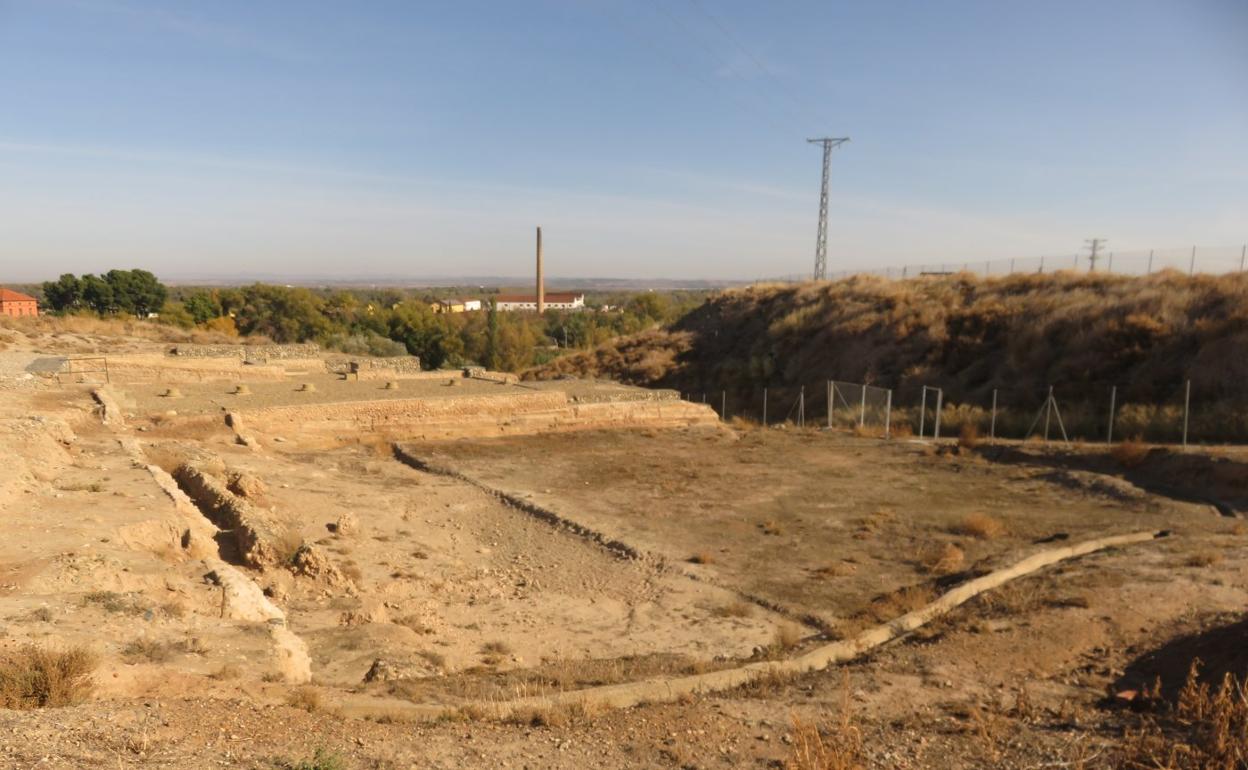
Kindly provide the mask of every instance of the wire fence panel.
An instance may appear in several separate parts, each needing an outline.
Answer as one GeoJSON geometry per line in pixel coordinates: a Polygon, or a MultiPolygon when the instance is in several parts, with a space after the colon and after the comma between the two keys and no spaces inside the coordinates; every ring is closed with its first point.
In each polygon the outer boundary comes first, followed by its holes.
{"type": "MultiPolygon", "coordinates": [[[[1235,246],[1201,246],[1123,251],[1107,249],[1098,253],[1095,263],[1088,253],[940,262],[918,263],[871,269],[841,271],[827,274],[830,281],[860,275],[872,275],[893,279],[905,279],[967,272],[982,276],[999,276],[1030,273],[1050,273],[1060,271],[1099,272],[1134,275],[1144,275],[1171,269],[1188,274],[1222,274],[1248,271],[1248,243],[1235,246]]],[[[794,282],[810,280],[809,274],[793,274],[767,280],[771,281],[794,282]]]]}
{"type": "Polygon", "coordinates": [[[826,428],[852,430],[869,435],[888,435],[891,425],[891,390],[869,385],[829,380],[825,398],[830,406],[826,412],[826,428]]]}

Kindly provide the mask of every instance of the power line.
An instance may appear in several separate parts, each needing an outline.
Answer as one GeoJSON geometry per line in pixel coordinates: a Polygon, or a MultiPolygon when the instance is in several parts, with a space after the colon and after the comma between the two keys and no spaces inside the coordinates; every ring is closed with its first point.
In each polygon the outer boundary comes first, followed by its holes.
{"type": "Polygon", "coordinates": [[[830,165],[831,152],[833,148],[841,145],[849,141],[849,137],[833,138],[808,139],[808,143],[821,144],[823,148],[822,177],[814,271],[813,276],[814,280],[822,280],[826,278],[827,268],[826,260],[827,242],[827,229],[830,165]]]}
{"type": "Polygon", "coordinates": [[[779,92],[799,110],[819,123],[825,122],[817,109],[810,103],[799,97],[789,85],[782,80],[731,31],[726,24],[713,14],[698,0],[688,0],[689,4],[693,7],[704,17],[740,52],[766,77],[770,79],[777,87],[779,92]]]}

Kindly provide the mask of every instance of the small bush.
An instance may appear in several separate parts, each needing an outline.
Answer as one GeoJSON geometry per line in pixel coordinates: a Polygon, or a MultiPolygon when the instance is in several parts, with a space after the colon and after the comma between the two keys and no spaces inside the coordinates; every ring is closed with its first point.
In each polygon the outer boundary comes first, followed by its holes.
{"type": "Polygon", "coordinates": [[[1127,469],[1138,467],[1146,460],[1151,450],[1149,446],[1136,438],[1132,438],[1113,447],[1110,454],[1117,463],[1127,469]]]}
{"type": "Polygon", "coordinates": [[[90,694],[92,687],[91,676],[98,664],[97,657],[84,648],[76,647],[60,651],[29,645],[0,657],[0,709],[27,709],[68,706],[81,702],[90,694]]]}
{"type": "Polygon", "coordinates": [[[1200,568],[1214,566],[1222,561],[1223,556],[1220,552],[1212,551],[1202,551],[1188,556],[1184,561],[1184,565],[1188,567],[1195,567],[1200,568]]]}
{"type": "Polygon", "coordinates": [[[717,561],[712,553],[706,551],[702,551],[695,554],[688,559],[692,564],[707,565],[713,564],[717,561]]]}
{"type": "Polygon", "coordinates": [[[851,724],[851,716],[848,709],[844,709],[839,720],[822,728],[812,723],[805,722],[796,716],[793,717],[792,743],[789,755],[784,762],[784,770],[861,770],[866,766],[863,754],[863,741],[861,731],[851,724]]]}
{"type": "Polygon", "coordinates": [[[1006,527],[1002,522],[986,514],[975,512],[967,515],[950,530],[955,534],[985,540],[993,539],[1005,533],[1006,527]]]}
{"type": "Polygon", "coordinates": [[[965,562],[965,555],[962,549],[950,542],[931,548],[922,553],[919,558],[919,565],[927,572],[939,575],[949,574],[961,570],[965,562]]]}
{"type": "Polygon", "coordinates": [[[322,709],[324,704],[324,699],[321,693],[317,688],[310,686],[302,686],[290,692],[287,698],[288,705],[305,710],[310,713],[318,711],[322,709]]]}
{"type": "Polygon", "coordinates": [[[978,429],[973,423],[965,423],[961,428],[958,440],[958,447],[965,449],[975,449],[981,442],[978,429]]]}
{"type": "Polygon", "coordinates": [[[1157,717],[1146,718],[1140,729],[1128,731],[1120,747],[1110,759],[1110,767],[1121,770],[1133,770],[1137,768],[1163,768],[1167,770],[1193,770],[1243,768],[1248,757],[1248,690],[1243,682],[1228,672],[1217,690],[1198,680],[1199,660],[1194,660],[1176,704],[1167,708],[1157,717]]]}
{"type": "Polygon", "coordinates": [[[175,651],[174,646],[168,643],[144,638],[140,638],[129,643],[121,649],[121,657],[128,663],[138,663],[143,662],[162,663],[171,660],[175,651]]]}

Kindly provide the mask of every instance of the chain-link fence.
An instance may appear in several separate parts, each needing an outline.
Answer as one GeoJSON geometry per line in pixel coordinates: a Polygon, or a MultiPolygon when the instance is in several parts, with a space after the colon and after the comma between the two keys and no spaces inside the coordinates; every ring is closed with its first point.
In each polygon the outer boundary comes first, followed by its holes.
{"type": "MultiPolygon", "coordinates": [[[[1144,275],[1165,270],[1176,270],[1184,273],[1226,274],[1248,270],[1248,245],[1214,247],[1204,246],[1141,250],[1101,250],[1094,257],[1089,253],[1008,258],[988,260],[971,260],[907,264],[894,267],[838,271],[827,274],[830,281],[857,275],[872,275],[894,279],[900,279],[965,272],[989,277],[1023,273],[1048,273],[1065,270],[1136,275],[1144,275]]],[[[810,281],[810,274],[797,274],[769,280],[792,281],[810,281]]]]}
{"type": "Polygon", "coordinates": [[[910,386],[898,391],[866,384],[831,380],[804,386],[773,386],[746,393],[723,390],[683,394],[686,399],[706,403],[724,418],[744,418],[771,426],[782,425],[854,432],[859,435],[889,437],[914,436],[926,439],[953,438],[968,434],[982,440],[1014,440],[1116,443],[1125,441],[1185,445],[1191,443],[1243,443],[1248,437],[1248,396],[1230,399],[1225,392],[1202,391],[1187,380],[1149,391],[1163,395],[1144,400],[1131,395],[1131,389],[1114,386],[1054,386],[1042,392],[1013,392],[995,388],[982,396],[952,401],[939,386],[910,386]]]}

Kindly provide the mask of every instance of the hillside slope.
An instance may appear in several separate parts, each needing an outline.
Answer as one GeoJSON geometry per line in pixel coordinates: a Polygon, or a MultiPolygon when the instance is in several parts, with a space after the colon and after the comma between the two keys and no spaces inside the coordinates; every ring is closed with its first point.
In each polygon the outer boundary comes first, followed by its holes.
{"type": "Polygon", "coordinates": [[[1170,272],[1141,277],[1060,273],[985,279],[967,275],[894,281],[871,277],[797,285],[753,287],[721,293],[667,328],[618,339],[591,351],[565,357],[525,375],[538,380],[567,374],[609,378],[640,385],[670,387],[686,393],[726,393],[742,403],[764,386],[779,394],[805,385],[810,393],[821,393],[827,379],[872,383],[895,390],[899,404],[913,401],[922,385],[940,386],[953,403],[987,404],[996,388],[1003,403],[1038,404],[1051,384],[1065,401],[1101,403],[1117,385],[1119,403],[1172,404],[1190,377],[1194,396],[1205,403],[1243,400],[1248,390],[1248,275],[1190,277],[1170,272]]]}

